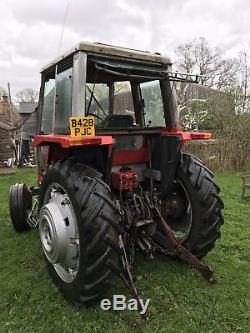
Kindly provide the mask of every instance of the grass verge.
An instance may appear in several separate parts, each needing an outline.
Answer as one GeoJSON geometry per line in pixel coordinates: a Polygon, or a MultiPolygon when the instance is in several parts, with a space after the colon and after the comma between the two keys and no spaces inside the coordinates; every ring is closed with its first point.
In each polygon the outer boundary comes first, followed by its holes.
{"type": "MultiPolygon", "coordinates": [[[[13,175],[0,176],[0,328],[0,332],[116,332],[169,332],[173,333],[190,332],[200,333],[225,332],[250,332],[250,326],[250,217],[250,200],[240,201],[240,175],[230,173],[218,174],[215,179],[221,187],[225,208],[224,212],[225,222],[222,228],[222,237],[212,252],[206,257],[205,262],[212,266],[216,273],[218,284],[211,286],[196,271],[170,259],[157,257],[151,262],[144,261],[141,256],[136,259],[136,273],[146,274],[146,278],[138,282],[138,286],[151,301],[149,306],[150,314],[150,322],[144,322],[137,313],[126,311],[122,312],[102,311],[99,306],[87,309],[76,309],[66,302],[51,281],[48,275],[40,244],[37,230],[22,234],[16,234],[10,225],[8,207],[8,191],[10,184],[17,182],[25,182],[29,184],[34,184],[35,178],[34,169],[19,170],[13,175]]],[[[110,292],[110,298],[115,294],[124,294],[131,298],[118,280],[116,286],[110,292]]]]}

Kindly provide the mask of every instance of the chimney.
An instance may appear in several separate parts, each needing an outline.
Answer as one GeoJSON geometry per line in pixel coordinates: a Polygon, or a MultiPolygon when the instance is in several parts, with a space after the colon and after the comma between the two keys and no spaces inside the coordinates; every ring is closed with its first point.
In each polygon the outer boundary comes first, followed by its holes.
{"type": "Polygon", "coordinates": [[[8,103],[8,95],[3,95],[2,98],[4,103],[8,103]]]}

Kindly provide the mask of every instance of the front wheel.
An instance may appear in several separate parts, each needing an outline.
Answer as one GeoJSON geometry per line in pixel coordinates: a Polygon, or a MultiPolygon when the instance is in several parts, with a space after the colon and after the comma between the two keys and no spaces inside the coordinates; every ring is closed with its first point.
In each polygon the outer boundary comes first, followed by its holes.
{"type": "Polygon", "coordinates": [[[32,206],[32,194],[30,190],[26,184],[22,184],[18,183],[14,185],[13,184],[10,188],[9,197],[9,206],[11,221],[15,231],[20,233],[26,231],[30,230],[31,228],[28,222],[29,213],[31,212],[32,206]]]}
{"type": "Polygon", "coordinates": [[[48,264],[49,272],[54,282],[67,299],[78,305],[91,303],[96,301],[108,291],[112,283],[113,273],[107,266],[107,261],[118,264],[118,254],[110,244],[118,244],[118,234],[115,227],[118,223],[116,206],[111,199],[110,189],[100,178],[100,174],[93,169],[71,160],[57,161],[53,166],[50,166],[41,185],[39,203],[40,201],[39,229],[43,250],[48,264]]]}
{"type": "MultiPolygon", "coordinates": [[[[223,208],[223,203],[219,196],[220,190],[218,186],[214,183],[212,173],[205,167],[201,161],[189,154],[183,153],[181,163],[176,178],[173,193],[165,199],[167,208],[165,216],[166,220],[173,231],[176,237],[182,244],[186,248],[199,258],[204,257],[214,246],[217,239],[220,238],[220,228],[223,223],[223,218],[221,212],[223,208]]],[[[155,235],[154,240],[162,247],[168,250],[167,239],[159,226],[155,235]]]]}

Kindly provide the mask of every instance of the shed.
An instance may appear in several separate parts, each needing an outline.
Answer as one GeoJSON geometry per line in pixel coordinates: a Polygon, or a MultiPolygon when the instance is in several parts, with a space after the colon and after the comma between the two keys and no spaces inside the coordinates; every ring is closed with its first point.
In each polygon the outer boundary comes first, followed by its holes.
{"type": "Polygon", "coordinates": [[[23,129],[24,137],[28,138],[34,136],[36,132],[37,118],[37,102],[20,102],[19,105],[19,113],[21,117],[21,123],[23,124],[22,129],[23,129]]]}
{"type": "Polygon", "coordinates": [[[12,148],[12,140],[11,135],[14,130],[15,132],[15,127],[12,125],[8,123],[6,123],[0,122],[0,165],[3,165],[3,162],[9,159],[14,157],[14,154],[12,148]]]}

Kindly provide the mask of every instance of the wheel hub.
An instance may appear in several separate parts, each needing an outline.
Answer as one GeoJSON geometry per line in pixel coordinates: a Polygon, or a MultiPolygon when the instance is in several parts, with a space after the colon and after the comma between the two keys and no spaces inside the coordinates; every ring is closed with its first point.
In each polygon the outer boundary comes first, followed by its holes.
{"type": "Polygon", "coordinates": [[[67,194],[59,192],[59,190],[54,188],[50,188],[50,192],[48,196],[47,203],[41,208],[39,216],[39,231],[44,253],[47,259],[54,267],[60,277],[66,282],[72,282],[77,273],[79,264],[79,241],[76,221],[73,208],[67,194]]]}
{"type": "Polygon", "coordinates": [[[44,252],[48,260],[53,264],[64,261],[66,253],[67,247],[67,234],[66,229],[62,222],[64,218],[61,211],[59,207],[56,203],[52,202],[47,204],[42,207],[40,216],[41,216],[39,225],[40,235],[42,242],[44,252]]]}
{"type": "Polygon", "coordinates": [[[188,235],[190,231],[192,223],[192,211],[190,199],[187,191],[184,185],[178,179],[174,192],[170,195],[165,203],[165,207],[163,206],[162,212],[168,222],[169,225],[174,233],[176,238],[180,241],[183,242],[188,235]]]}

